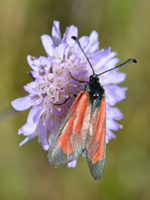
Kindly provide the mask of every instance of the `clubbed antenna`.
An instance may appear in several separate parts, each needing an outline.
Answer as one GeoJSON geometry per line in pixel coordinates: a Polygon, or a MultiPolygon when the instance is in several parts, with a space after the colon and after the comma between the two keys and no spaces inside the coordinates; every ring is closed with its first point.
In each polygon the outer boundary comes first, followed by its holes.
{"type": "Polygon", "coordinates": [[[120,67],[130,63],[132,62],[137,63],[137,60],[135,59],[130,59],[125,62],[115,67],[105,71],[97,75],[99,76],[103,74],[113,70],[120,67]]]}
{"type": "Polygon", "coordinates": [[[95,73],[91,63],[90,62],[87,56],[83,50],[77,37],[73,36],[71,37],[74,41],[75,39],[75,43],[76,42],[83,53],[87,60],[90,65],[94,75],[95,73]]]}

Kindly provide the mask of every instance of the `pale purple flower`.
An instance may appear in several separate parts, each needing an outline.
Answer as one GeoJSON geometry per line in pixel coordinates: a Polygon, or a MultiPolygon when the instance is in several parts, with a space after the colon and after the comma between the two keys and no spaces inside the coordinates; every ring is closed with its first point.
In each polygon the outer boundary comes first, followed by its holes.
{"type": "MultiPolygon", "coordinates": [[[[22,134],[27,137],[20,144],[20,146],[38,135],[38,141],[41,143],[44,150],[48,150],[51,143],[75,98],[71,97],[66,103],[60,106],[53,105],[52,103],[62,103],[73,93],[77,94],[84,88],[85,84],[73,80],[69,74],[69,71],[75,79],[87,81],[92,73],[92,71],[85,57],[75,42],[71,37],[74,36],[78,37],[78,29],[73,25],[67,28],[62,38],[61,37],[58,21],[54,21],[52,29],[52,38],[48,35],[42,35],[41,40],[47,55],[46,57],[42,56],[38,58],[33,56],[28,55],[27,58],[28,63],[32,69],[31,73],[32,81],[23,88],[29,93],[27,96],[19,98],[11,102],[13,108],[19,111],[25,110],[31,107],[26,123],[19,129],[18,134],[22,134]]],[[[111,138],[116,138],[113,132],[123,127],[115,121],[123,119],[123,115],[117,107],[114,107],[116,103],[122,101],[125,97],[125,92],[127,88],[118,86],[117,84],[123,82],[126,76],[124,73],[118,72],[118,68],[100,76],[100,82],[104,87],[106,95],[106,104],[107,102],[106,111],[106,139],[108,143],[111,138]]],[[[115,52],[111,52],[111,48],[103,49],[99,50],[98,32],[92,31],[89,37],[85,36],[81,37],[79,40],[84,51],[92,64],[96,74],[100,73],[114,67],[118,63],[119,59],[115,58],[116,54],[115,52]]],[[[74,167],[76,164],[76,160],[68,164],[69,167],[74,167]]]]}

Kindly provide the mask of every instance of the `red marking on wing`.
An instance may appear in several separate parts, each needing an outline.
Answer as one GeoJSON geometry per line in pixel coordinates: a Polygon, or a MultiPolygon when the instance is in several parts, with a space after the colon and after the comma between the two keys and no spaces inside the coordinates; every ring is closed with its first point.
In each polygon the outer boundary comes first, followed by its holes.
{"type": "Polygon", "coordinates": [[[70,114],[74,112],[79,102],[82,95],[83,95],[84,91],[81,91],[78,95],[74,103],[73,104],[73,105],[68,114],[70,115],[70,114]]]}
{"type": "Polygon", "coordinates": [[[102,159],[104,154],[104,150],[103,145],[105,137],[104,138],[105,134],[105,128],[103,128],[101,135],[100,143],[99,144],[99,148],[96,152],[94,156],[93,156],[91,160],[92,164],[98,163],[97,162],[97,161],[102,159]]]}
{"type": "Polygon", "coordinates": [[[72,148],[69,140],[70,130],[71,130],[74,119],[74,117],[70,117],[72,118],[69,118],[65,126],[64,134],[59,137],[58,142],[58,146],[63,148],[62,149],[62,150],[64,154],[71,154],[72,152],[72,148]]]}
{"type": "Polygon", "coordinates": [[[64,154],[69,155],[78,150],[77,148],[81,148],[82,144],[81,127],[82,129],[84,117],[86,112],[86,108],[88,100],[88,95],[83,91],[81,91],[77,97],[70,110],[68,116],[67,114],[66,120],[64,124],[60,130],[60,134],[57,141],[59,147],[61,147],[64,154]]]}
{"type": "Polygon", "coordinates": [[[88,156],[93,164],[95,164],[97,161],[102,159],[104,154],[104,150],[105,134],[105,133],[106,113],[105,115],[106,104],[105,99],[102,99],[101,105],[100,107],[100,111],[98,108],[94,113],[92,119],[92,130],[94,130],[94,136],[90,141],[88,144],[87,148],[88,156]],[[98,123],[95,122],[97,121],[98,123]],[[97,115],[97,119],[96,117],[97,115]],[[95,127],[96,125],[96,129],[95,127]]]}
{"type": "Polygon", "coordinates": [[[88,95],[85,93],[84,93],[81,98],[81,99],[78,104],[76,111],[75,122],[74,120],[73,131],[74,133],[78,133],[81,129],[83,125],[83,122],[86,110],[88,98],[88,95]]]}

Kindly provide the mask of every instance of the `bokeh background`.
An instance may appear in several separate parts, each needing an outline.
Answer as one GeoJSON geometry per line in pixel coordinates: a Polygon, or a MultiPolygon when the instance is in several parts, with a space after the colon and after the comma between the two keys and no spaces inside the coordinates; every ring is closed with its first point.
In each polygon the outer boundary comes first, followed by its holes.
{"type": "Polygon", "coordinates": [[[78,200],[82,199],[122,200],[150,200],[150,91],[150,22],[150,0],[144,0],[62,0],[44,0],[40,1],[34,0],[1,0],[0,3],[0,102],[0,199],[4,200],[11,199],[15,199],[24,200],[29,199],[56,200],[78,200]],[[51,29],[53,20],[59,20],[62,35],[67,26],[74,25],[78,27],[79,31],[79,37],[85,35],[89,35],[92,30],[96,30],[99,34],[100,48],[105,48],[111,45],[112,51],[117,51],[121,62],[132,57],[138,59],[138,65],[131,64],[119,70],[128,74],[125,82],[120,85],[128,86],[127,98],[122,102],[117,105],[124,114],[124,118],[121,122],[125,128],[116,132],[117,140],[111,140],[107,146],[107,152],[106,163],[104,173],[99,181],[94,181],[91,176],[85,158],[79,157],[76,169],[68,169],[66,166],[56,169],[49,166],[46,159],[47,153],[42,148],[35,138],[21,147],[17,146],[25,137],[17,135],[17,131],[26,121],[28,111],[21,112],[17,112],[11,109],[10,102],[14,99],[27,94],[22,87],[31,80],[27,73],[30,69],[25,58],[29,54],[35,56],[46,55],[42,46],[40,38],[42,34],[51,34],[51,29]]]}

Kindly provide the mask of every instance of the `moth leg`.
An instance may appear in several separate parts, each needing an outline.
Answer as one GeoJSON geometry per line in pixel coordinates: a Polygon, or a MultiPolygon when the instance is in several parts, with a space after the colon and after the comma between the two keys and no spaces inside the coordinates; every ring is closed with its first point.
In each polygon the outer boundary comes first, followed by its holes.
{"type": "Polygon", "coordinates": [[[54,105],[59,106],[65,104],[72,96],[76,97],[78,96],[74,93],[73,93],[62,103],[58,104],[56,103],[57,104],[50,102],[54,105]]]}
{"type": "Polygon", "coordinates": [[[70,71],[69,73],[72,79],[78,82],[83,83],[87,83],[87,81],[83,81],[75,79],[72,75],[70,71]]]}

